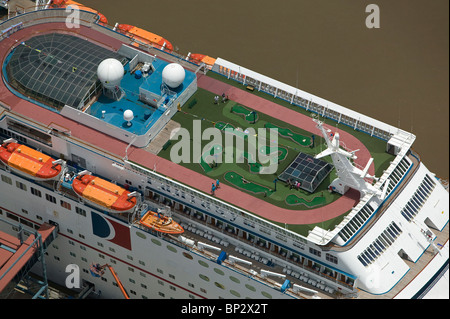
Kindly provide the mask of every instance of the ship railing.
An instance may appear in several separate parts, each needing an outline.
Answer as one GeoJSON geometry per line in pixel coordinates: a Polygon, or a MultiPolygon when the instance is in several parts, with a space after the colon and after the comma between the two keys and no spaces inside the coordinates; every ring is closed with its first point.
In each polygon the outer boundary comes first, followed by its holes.
{"type": "MultiPolygon", "coordinates": [[[[190,223],[201,224],[205,223],[204,227],[210,229],[214,232],[219,232],[231,239],[239,243],[239,246],[246,245],[255,249],[260,250],[272,257],[267,258],[276,264],[282,265],[284,264],[299,268],[299,270],[303,269],[305,273],[309,273],[312,275],[318,275],[327,280],[330,284],[333,283],[338,287],[342,287],[346,291],[352,291],[355,289],[353,283],[347,283],[337,278],[341,276],[336,273],[336,278],[325,273],[326,268],[322,267],[318,269],[315,269],[306,265],[302,264],[301,259],[297,260],[294,260],[293,255],[289,256],[278,253],[271,250],[267,247],[261,246],[255,241],[247,240],[239,236],[232,231],[225,232],[226,229],[209,223],[203,219],[198,221],[198,215],[197,215],[182,211],[174,209],[177,214],[177,218],[181,218],[181,220],[188,224],[190,223]],[[324,271],[320,270],[324,268],[324,271]]],[[[303,262],[309,258],[303,257],[303,262]]],[[[155,200],[149,199],[153,204],[155,200]]],[[[273,245],[278,245],[275,243],[270,243],[273,245]]]]}
{"type": "MultiPolygon", "coordinates": [[[[245,239],[232,232],[227,232],[222,228],[209,224],[205,225],[206,228],[211,228],[216,232],[220,232],[225,236],[238,242],[239,242],[240,247],[246,245],[252,247],[256,250],[260,250],[269,256],[268,259],[276,264],[281,265],[285,264],[285,267],[296,267],[298,271],[302,270],[311,275],[316,275],[324,279],[329,284],[334,283],[338,287],[345,288],[346,291],[355,291],[354,283],[348,283],[338,279],[338,275],[334,277],[325,273],[326,267],[323,272],[320,267],[311,267],[302,263],[301,259],[295,260],[285,255],[275,252],[264,246],[258,246],[257,242],[248,240],[245,239]]],[[[201,222],[193,216],[176,215],[183,220],[190,221],[196,224],[201,222]]],[[[237,243],[230,242],[233,247],[237,243]]],[[[244,248],[247,250],[252,248],[244,248]]],[[[291,277],[299,279],[293,276],[291,277]]]]}
{"type": "MultiPolygon", "coordinates": [[[[347,296],[344,291],[351,294],[357,289],[350,283],[347,283],[337,279],[338,275],[334,277],[325,273],[318,269],[304,265],[294,260],[271,251],[265,247],[255,247],[256,243],[244,240],[233,233],[225,233],[223,229],[215,229],[214,225],[205,225],[206,228],[210,228],[213,232],[212,233],[220,232],[228,238],[228,244],[225,244],[226,239],[224,237],[220,241],[220,236],[216,234],[213,237],[219,236],[220,244],[224,246],[223,250],[229,250],[232,248],[227,248],[229,245],[237,247],[235,243],[229,241],[229,240],[233,238],[238,241],[240,246],[245,245],[251,245],[256,249],[264,251],[267,255],[265,258],[273,262],[275,266],[283,267],[283,264],[292,266],[284,266],[287,267],[298,267],[298,269],[303,269],[305,274],[307,272],[312,280],[314,275],[319,275],[314,280],[318,281],[319,276],[324,279],[324,287],[334,287],[335,292],[347,296]]],[[[144,227],[138,223],[135,223],[135,226],[147,232],[167,240],[176,245],[191,251],[193,250],[198,253],[203,255],[203,251],[196,249],[177,238],[171,235],[165,236],[150,229],[144,227]]],[[[178,213],[180,211],[174,210],[175,215],[174,219],[182,225],[188,223],[188,220],[197,224],[201,222],[191,215],[187,216],[178,213]]],[[[190,239],[198,240],[196,233],[191,233],[187,227],[184,227],[186,232],[181,236],[186,236],[190,239]]],[[[241,266],[236,269],[245,271],[245,274],[249,276],[255,276],[255,271],[241,266]]],[[[218,257],[216,254],[206,251],[204,257],[216,262],[218,257]]],[[[149,206],[156,210],[159,207],[163,208],[165,206],[159,203],[154,203],[152,200],[149,206]]],[[[262,268],[266,265],[264,262],[252,258],[252,262],[256,262],[258,264],[257,269],[262,268]]],[[[300,279],[292,275],[291,280],[300,279]]],[[[291,292],[297,297],[300,295],[295,292],[291,292]]],[[[209,240],[205,237],[201,237],[201,240],[209,240]]],[[[278,289],[281,285],[279,284],[274,288],[278,289]]],[[[215,245],[217,241],[210,242],[215,245]]]]}
{"type": "MultiPolygon", "coordinates": [[[[31,10],[28,12],[18,12],[15,16],[10,18],[4,22],[0,24],[0,30],[4,30],[7,28],[17,24],[22,23],[22,27],[27,27],[33,25],[51,22],[65,22],[67,18],[68,14],[64,9],[45,9],[43,10],[31,10]]],[[[80,22],[85,23],[90,25],[95,19],[96,14],[85,12],[80,12],[80,22]],[[87,19],[87,17],[91,17],[87,19]]]]}
{"type": "MultiPolygon", "coordinates": [[[[238,272],[252,279],[262,283],[272,288],[277,290],[281,290],[282,284],[270,278],[264,277],[256,271],[238,264],[229,262],[228,260],[222,261],[222,265],[233,270],[238,272]]],[[[183,243],[177,238],[170,235],[166,238],[162,237],[173,244],[186,249],[192,252],[202,256],[212,261],[216,261],[220,256],[208,251],[199,249],[196,247],[189,246],[183,243]]],[[[295,292],[291,289],[286,289],[285,293],[293,297],[297,298],[306,299],[306,297],[299,292],[295,292]]]]}
{"type": "MultiPolygon", "coordinates": [[[[162,239],[167,241],[177,246],[202,256],[208,260],[216,262],[220,256],[209,251],[204,249],[200,249],[195,246],[190,246],[183,242],[178,238],[173,235],[163,235],[146,227],[144,227],[138,223],[135,223],[134,226],[149,233],[156,235],[162,239]]],[[[232,263],[225,259],[222,263],[225,267],[232,269],[248,277],[263,283],[267,285],[276,290],[280,290],[283,284],[276,281],[266,277],[264,277],[259,274],[254,270],[235,263],[232,263]]],[[[291,289],[287,289],[285,293],[290,295],[293,297],[307,299],[300,292],[296,292],[291,289]]]]}
{"type": "Polygon", "coordinates": [[[387,141],[393,135],[397,133],[399,129],[333,103],[312,95],[308,93],[280,82],[258,73],[222,59],[218,58],[212,68],[212,71],[242,84],[253,89],[264,92],[277,98],[284,100],[290,104],[301,107],[307,111],[316,113],[323,117],[329,118],[352,128],[387,141]]]}
{"type": "Polygon", "coordinates": [[[258,229],[270,236],[275,236],[286,242],[288,239],[302,242],[304,245],[308,242],[300,235],[277,225],[270,223],[257,216],[253,215],[219,200],[207,194],[191,188],[174,180],[163,178],[160,174],[156,172],[156,166],[152,171],[136,163],[126,161],[127,168],[134,172],[147,178],[148,183],[151,184],[154,191],[159,196],[165,196],[164,193],[159,194],[160,191],[166,191],[170,188],[170,196],[176,195],[184,204],[197,210],[206,209],[212,212],[211,217],[218,216],[222,218],[227,215],[242,218],[245,225],[249,227],[249,231],[253,232],[258,229]],[[202,208],[195,208],[201,204],[202,208]]]}
{"type": "MultiPolygon", "coordinates": [[[[232,263],[227,260],[225,260],[221,263],[225,266],[229,268],[239,272],[246,276],[269,286],[277,290],[281,290],[282,285],[283,283],[272,279],[262,275],[255,270],[262,270],[263,268],[257,265],[255,269],[251,268],[247,268],[242,265],[236,263],[232,263]]],[[[297,298],[306,299],[307,297],[298,291],[296,293],[292,288],[285,290],[285,293],[293,297],[297,298]]],[[[293,276],[289,280],[293,283],[295,283],[294,280],[299,279],[293,276]]],[[[216,260],[213,258],[218,258],[214,254],[208,253],[212,256],[212,260],[216,260]]],[[[283,282],[288,278],[282,278],[283,282]]],[[[353,291],[352,287],[349,288],[353,291]]],[[[346,283],[340,283],[347,285],[346,283]]]]}

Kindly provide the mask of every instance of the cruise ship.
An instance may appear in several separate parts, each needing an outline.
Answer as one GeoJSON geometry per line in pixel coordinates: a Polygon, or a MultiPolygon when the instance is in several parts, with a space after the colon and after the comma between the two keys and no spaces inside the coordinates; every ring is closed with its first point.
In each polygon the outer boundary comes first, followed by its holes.
{"type": "Polygon", "coordinates": [[[24,285],[30,273],[38,276],[44,286],[33,297],[43,298],[49,281],[68,288],[82,298],[179,299],[421,299],[440,288],[437,298],[448,298],[448,238],[449,200],[448,185],[427,168],[412,148],[415,138],[413,134],[278,81],[227,60],[196,53],[183,56],[167,48],[167,41],[144,39],[129,32],[137,27],[120,28],[110,25],[100,13],[80,5],[78,25],[70,25],[72,11],[65,9],[73,1],[50,2],[5,19],[0,24],[0,274],[0,295],[5,298],[24,285]],[[232,161],[224,160],[230,146],[222,141],[242,142],[249,152],[231,146],[232,161]],[[188,143],[181,143],[187,134],[188,143]]]}

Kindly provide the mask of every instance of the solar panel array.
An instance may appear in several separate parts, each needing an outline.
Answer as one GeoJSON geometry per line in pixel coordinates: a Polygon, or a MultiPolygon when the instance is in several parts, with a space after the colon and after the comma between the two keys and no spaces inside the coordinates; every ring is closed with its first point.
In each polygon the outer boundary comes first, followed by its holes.
{"type": "Polygon", "coordinates": [[[296,182],[300,183],[300,188],[312,193],[317,189],[317,188],[333,169],[333,165],[324,161],[315,158],[307,154],[300,152],[294,160],[278,177],[279,180],[286,182],[289,180],[292,182],[296,182]]]}
{"type": "Polygon", "coordinates": [[[58,105],[67,105],[78,108],[82,100],[97,81],[97,68],[101,61],[107,58],[115,58],[126,64],[126,58],[112,51],[75,36],[56,33],[52,33],[33,37],[20,44],[13,53],[7,67],[9,79],[12,85],[19,83],[23,89],[39,99],[40,96],[45,100],[49,100],[58,105]]]}

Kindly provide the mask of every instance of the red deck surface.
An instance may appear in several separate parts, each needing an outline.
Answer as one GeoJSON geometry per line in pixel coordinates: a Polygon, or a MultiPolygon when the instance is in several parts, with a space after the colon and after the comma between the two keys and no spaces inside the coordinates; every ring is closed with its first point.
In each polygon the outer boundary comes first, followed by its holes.
{"type": "MultiPolygon", "coordinates": [[[[305,211],[283,209],[229,186],[223,184],[215,193],[215,197],[248,211],[273,221],[290,224],[309,224],[316,223],[336,217],[351,209],[359,201],[359,193],[353,190],[327,206],[305,211]]],[[[0,86],[0,101],[10,106],[12,110],[47,126],[54,122],[71,131],[72,136],[121,157],[125,155],[127,144],[100,132],[71,120],[46,109],[39,107],[12,94],[1,81],[0,86]]],[[[198,86],[219,95],[223,93],[228,94],[229,98],[258,111],[309,131],[314,134],[320,134],[311,118],[249,93],[209,77],[200,75],[198,79],[198,86]]],[[[151,169],[156,168],[156,172],[160,173],[206,193],[210,193],[212,179],[152,154],[142,149],[130,147],[128,154],[128,159],[151,169]]],[[[68,31],[63,23],[51,23],[38,25],[20,30],[8,38],[0,42],[0,60],[2,64],[11,47],[20,41],[24,41],[34,35],[51,32],[58,30],[68,31]]],[[[359,149],[357,162],[364,167],[371,155],[364,145],[353,136],[345,132],[337,130],[349,149],[359,149]]],[[[81,27],[75,31],[89,39],[100,42],[107,46],[117,49],[122,44],[118,40],[106,37],[98,32],[85,27],[81,27]]],[[[373,173],[373,164],[369,171],[373,173]]]]}

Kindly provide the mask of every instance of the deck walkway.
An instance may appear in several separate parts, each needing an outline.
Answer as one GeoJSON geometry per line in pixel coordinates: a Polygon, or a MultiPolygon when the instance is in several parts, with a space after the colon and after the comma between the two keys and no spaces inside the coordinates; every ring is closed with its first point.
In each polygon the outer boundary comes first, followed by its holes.
{"type": "MultiPolygon", "coordinates": [[[[252,93],[245,91],[245,85],[241,89],[205,75],[198,75],[198,87],[202,88],[220,96],[224,93],[228,95],[229,99],[257,111],[307,131],[318,136],[322,136],[321,131],[317,128],[315,123],[310,116],[305,115],[264,98],[258,96],[252,93]]],[[[355,137],[347,132],[328,125],[324,124],[324,128],[340,134],[340,139],[345,142],[346,147],[351,150],[359,150],[355,162],[361,166],[365,167],[370,158],[370,153],[364,144],[355,137]]],[[[372,163],[369,169],[368,173],[374,175],[374,164],[372,163]]]]}

